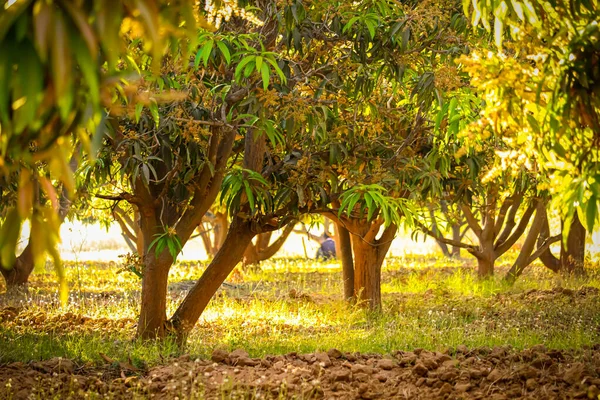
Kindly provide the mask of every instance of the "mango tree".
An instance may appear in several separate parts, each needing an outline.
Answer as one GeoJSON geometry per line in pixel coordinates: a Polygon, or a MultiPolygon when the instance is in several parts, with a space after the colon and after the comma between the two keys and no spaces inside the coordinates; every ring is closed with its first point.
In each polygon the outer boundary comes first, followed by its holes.
{"type": "Polygon", "coordinates": [[[600,66],[597,61],[600,50],[600,28],[597,21],[599,6],[598,1],[546,1],[540,0],[507,2],[494,0],[478,0],[465,5],[465,10],[473,15],[472,25],[485,27],[489,31],[494,31],[496,50],[485,53],[475,52],[465,59],[474,87],[478,89],[486,103],[481,116],[482,125],[496,127],[496,133],[517,150],[512,157],[526,157],[536,162],[551,178],[548,182],[548,188],[563,221],[563,247],[568,248],[568,237],[572,225],[576,228],[575,215],[586,230],[591,232],[598,220],[598,201],[600,192],[598,144],[600,140],[600,66]]]}
{"type": "Polygon", "coordinates": [[[321,179],[331,203],[320,213],[334,220],[342,242],[341,257],[343,266],[346,298],[356,298],[364,305],[374,310],[381,308],[381,267],[400,223],[411,221],[411,205],[408,200],[419,187],[418,173],[426,168],[423,161],[431,142],[431,111],[434,100],[442,101],[445,92],[462,83],[452,60],[468,49],[464,35],[465,21],[457,4],[451,2],[439,7],[431,7],[430,3],[406,4],[395,6],[367,3],[340,8],[340,13],[348,19],[340,30],[361,45],[353,45],[349,60],[363,63],[349,75],[343,100],[328,110],[327,135],[322,137],[317,135],[307,136],[304,147],[311,154],[322,154],[308,160],[306,169],[321,179]]]}
{"type": "Polygon", "coordinates": [[[512,281],[534,260],[560,237],[547,237],[536,247],[546,219],[547,193],[540,189],[549,179],[540,173],[535,162],[522,158],[514,160],[511,156],[515,150],[495,135],[492,128],[479,124],[478,115],[481,103],[468,87],[456,92],[452,101],[440,108],[436,126],[436,146],[429,156],[430,169],[426,174],[433,182],[423,194],[431,196],[426,201],[451,202],[457,204],[475,238],[475,243],[469,243],[468,237],[463,240],[450,239],[443,236],[434,220],[429,226],[420,220],[418,224],[423,231],[440,242],[465,249],[477,259],[479,278],[493,277],[495,261],[509,250],[528,231],[519,255],[507,277],[512,281]],[[443,124],[444,118],[452,122],[443,124]]]}
{"type": "Polygon", "coordinates": [[[97,194],[100,198],[127,202],[135,206],[140,214],[140,227],[143,237],[143,260],[142,299],[138,337],[161,337],[172,327],[182,336],[191,328],[214,293],[240,259],[253,237],[266,231],[278,229],[288,218],[288,211],[273,216],[273,203],[266,191],[269,182],[265,179],[283,167],[281,151],[286,152],[280,127],[272,116],[278,112],[280,96],[294,99],[297,83],[320,78],[315,71],[307,68],[311,60],[286,61],[281,51],[286,45],[277,39],[281,29],[276,8],[268,8],[261,14],[262,24],[234,18],[217,32],[200,32],[199,47],[191,67],[187,68],[187,61],[176,54],[162,66],[162,76],[156,76],[139,64],[144,79],[135,90],[148,94],[147,107],[140,103],[129,105],[126,100],[129,87],[123,87],[122,117],[109,119],[110,130],[105,139],[94,174],[102,178],[114,174],[118,177],[116,185],[108,191],[97,194]],[[228,211],[232,219],[226,239],[202,277],[175,314],[169,324],[166,318],[166,295],[169,270],[180,249],[187,241],[219,194],[222,181],[228,201],[228,211]],[[176,92],[175,97],[167,101],[167,94],[176,92]],[[232,169],[241,159],[243,163],[232,169]]]}

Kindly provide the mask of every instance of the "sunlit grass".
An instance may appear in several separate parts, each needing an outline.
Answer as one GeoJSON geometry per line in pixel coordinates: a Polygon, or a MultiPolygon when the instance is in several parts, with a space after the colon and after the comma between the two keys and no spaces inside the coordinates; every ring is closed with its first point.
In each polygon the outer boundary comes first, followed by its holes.
{"type": "MultiPolygon", "coordinates": [[[[564,280],[538,266],[532,268],[513,286],[507,286],[500,278],[510,264],[510,258],[499,263],[497,279],[478,281],[471,260],[446,260],[429,257],[387,259],[383,274],[383,313],[372,314],[342,300],[341,268],[338,263],[322,263],[297,259],[276,259],[263,263],[260,269],[235,272],[229,279],[234,286],[222,289],[212,301],[190,336],[186,348],[180,349],[172,342],[142,342],[132,340],[139,306],[140,279],[128,272],[117,273],[118,266],[113,263],[70,263],[67,269],[71,290],[69,304],[63,308],[58,304],[54,275],[50,273],[34,275],[28,298],[0,298],[0,305],[14,305],[23,309],[16,319],[0,324],[0,362],[39,360],[59,356],[86,362],[101,363],[100,352],[118,360],[130,359],[138,366],[159,364],[166,358],[187,353],[195,357],[206,357],[216,348],[244,348],[253,356],[322,350],[337,348],[344,351],[386,353],[417,348],[441,350],[463,344],[472,347],[507,345],[523,348],[542,343],[551,348],[576,348],[597,343],[600,338],[600,301],[597,294],[567,295],[550,290],[556,287],[578,289],[582,287],[600,287],[600,276],[593,270],[587,280],[564,280]]],[[[205,262],[182,262],[171,271],[168,301],[169,312],[173,312],[191,285],[203,273],[205,262]]]]}

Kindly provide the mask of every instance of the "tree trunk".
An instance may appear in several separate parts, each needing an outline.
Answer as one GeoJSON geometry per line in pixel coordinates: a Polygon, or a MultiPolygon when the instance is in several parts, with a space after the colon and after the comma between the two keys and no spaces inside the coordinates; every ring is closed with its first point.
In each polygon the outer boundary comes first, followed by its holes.
{"type": "Polygon", "coordinates": [[[203,222],[199,227],[199,235],[203,243],[207,256],[214,258],[215,255],[217,251],[216,246],[215,247],[211,238],[210,233],[206,227],[203,222]]]}
{"type": "Polygon", "coordinates": [[[34,268],[34,263],[33,254],[29,243],[22,252],[16,259],[15,264],[9,270],[4,266],[0,266],[0,271],[5,280],[7,288],[7,291],[15,291],[26,290],[29,276],[30,276],[34,268]]]}
{"type": "Polygon", "coordinates": [[[478,278],[483,279],[489,278],[494,276],[494,269],[496,257],[494,251],[494,246],[492,241],[485,242],[480,240],[480,251],[472,254],[477,258],[478,268],[478,278]]]}
{"type": "MultiPolygon", "coordinates": [[[[432,205],[428,205],[430,217],[432,221],[432,231],[437,235],[439,234],[441,237],[441,233],[439,230],[437,222],[435,215],[435,211],[432,205]]],[[[446,258],[451,258],[451,254],[448,245],[442,241],[435,239],[438,246],[446,258]]],[[[448,206],[444,207],[444,201],[442,204],[442,210],[447,211],[447,207],[448,206]]]]}
{"type": "Polygon", "coordinates": [[[359,300],[367,302],[368,306],[371,310],[377,310],[381,309],[381,264],[378,259],[377,248],[372,246],[364,242],[358,237],[353,240],[354,262],[354,290],[359,300]]]}
{"type": "Polygon", "coordinates": [[[336,226],[336,239],[337,253],[342,265],[342,274],[344,286],[344,298],[347,300],[351,300],[355,299],[354,284],[354,263],[353,258],[351,237],[349,232],[345,227],[338,223],[336,226]]]}
{"type": "Polygon", "coordinates": [[[585,255],[585,249],[586,229],[581,223],[576,213],[575,213],[566,242],[561,247],[560,262],[561,260],[561,273],[568,275],[581,276],[585,275],[584,265],[585,255]]]}
{"type": "Polygon", "coordinates": [[[481,257],[477,257],[478,271],[478,276],[481,280],[482,279],[493,277],[494,273],[494,260],[489,260],[491,259],[481,257]]]}
{"type": "Polygon", "coordinates": [[[144,247],[142,252],[143,260],[141,304],[136,336],[145,339],[161,338],[165,336],[166,318],[166,302],[169,272],[174,260],[166,249],[160,254],[156,255],[155,247],[148,248],[159,232],[159,224],[156,219],[156,210],[150,206],[144,209],[140,209],[140,235],[144,247]]]}
{"type": "Polygon", "coordinates": [[[257,264],[274,256],[281,248],[291,233],[293,232],[295,223],[291,223],[286,226],[281,234],[273,243],[269,244],[273,232],[266,232],[258,235],[256,244],[251,242],[246,249],[243,256],[243,265],[245,266],[257,264]]]}
{"type": "Polygon", "coordinates": [[[369,222],[369,233],[362,237],[358,235],[351,235],[354,257],[354,292],[358,299],[366,304],[370,310],[375,311],[381,310],[382,305],[381,298],[381,268],[386,255],[391,245],[391,242],[397,229],[395,225],[388,226],[378,241],[374,239],[380,225],[374,225],[369,222]],[[370,235],[371,232],[376,234],[370,235]],[[371,240],[365,240],[367,238],[371,240]]]}
{"type": "Polygon", "coordinates": [[[217,251],[221,248],[225,240],[228,230],[229,224],[226,213],[217,212],[215,215],[214,239],[214,243],[216,250],[213,256],[215,256],[217,251]]]}
{"type": "Polygon", "coordinates": [[[515,262],[507,274],[504,279],[512,285],[522,273],[527,266],[533,261],[530,258],[533,252],[541,230],[543,229],[544,223],[547,220],[545,210],[546,204],[540,201],[537,206],[536,214],[523,245],[515,262]]]}
{"type": "MultiPolygon", "coordinates": [[[[561,267],[561,263],[559,259],[552,253],[550,248],[549,248],[541,254],[539,258],[542,263],[548,268],[555,273],[559,272],[561,267]]],[[[546,210],[544,210],[545,215],[544,221],[543,221],[538,240],[538,247],[546,240],[550,237],[550,230],[549,223],[546,210]]]]}
{"type": "MultiPolygon", "coordinates": [[[[457,242],[461,242],[463,238],[462,239],[461,231],[461,227],[459,223],[454,223],[452,226],[452,234],[453,240],[457,242]]],[[[461,254],[461,248],[457,246],[452,246],[452,250],[450,254],[450,258],[460,258],[461,254]]]]}
{"type": "Polygon", "coordinates": [[[184,300],[178,308],[171,319],[172,325],[177,335],[179,343],[183,343],[187,335],[195,324],[213,296],[241,259],[245,250],[255,235],[252,231],[251,226],[249,221],[244,221],[237,217],[235,217],[229,229],[227,236],[223,245],[200,278],[188,293],[184,300]]]}
{"type": "Polygon", "coordinates": [[[166,318],[166,303],[169,271],[172,264],[172,259],[166,250],[160,257],[156,258],[153,253],[154,249],[151,249],[144,264],[142,283],[142,294],[140,315],[138,320],[137,337],[148,339],[161,338],[165,336],[166,318]]]}

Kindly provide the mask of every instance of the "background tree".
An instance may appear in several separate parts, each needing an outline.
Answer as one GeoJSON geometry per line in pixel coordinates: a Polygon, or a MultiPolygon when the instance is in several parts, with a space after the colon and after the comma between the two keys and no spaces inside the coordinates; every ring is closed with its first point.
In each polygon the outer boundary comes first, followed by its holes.
{"type": "MultiPolygon", "coordinates": [[[[544,265],[554,272],[560,273],[566,276],[585,276],[585,271],[584,267],[585,261],[585,257],[586,239],[587,233],[585,228],[579,219],[576,213],[573,218],[566,239],[562,233],[565,221],[561,220],[561,231],[560,235],[562,238],[559,256],[555,256],[549,248],[543,253],[539,257],[544,265]]],[[[550,228],[548,220],[548,216],[546,216],[540,234],[539,241],[543,243],[550,235],[550,228]]]]}
{"type": "Polygon", "coordinates": [[[423,194],[429,194],[436,202],[449,201],[457,204],[476,240],[476,244],[470,244],[466,241],[445,238],[437,228],[435,220],[428,226],[419,221],[420,227],[429,235],[446,244],[464,248],[477,258],[478,274],[481,278],[493,276],[495,260],[505,253],[529,230],[519,256],[509,273],[508,278],[513,280],[552,243],[556,241],[557,237],[546,237],[536,250],[535,245],[542,228],[546,213],[547,195],[537,188],[547,182],[547,177],[539,173],[536,163],[522,157],[515,159],[512,155],[517,151],[479,123],[470,121],[477,120],[480,102],[467,86],[456,91],[454,98],[446,105],[439,108],[436,127],[436,145],[429,155],[431,169],[421,175],[431,180],[423,194]]]}
{"type": "Polygon", "coordinates": [[[279,236],[273,241],[271,241],[273,232],[267,232],[261,233],[256,237],[254,241],[249,244],[244,253],[242,262],[244,266],[258,265],[262,261],[266,260],[272,257],[280,250],[291,233],[294,231],[295,221],[286,225],[282,230],[279,236]]]}
{"type": "MultiPolygon", "coordinates": [[[[446,236],[449,231],[452,242],[462,242],[469,230],[469,226],[462,213],[459,206],[446,200],[439,200],[439,208],[432,204],[427,205],[431,223],[431,230],[439,237],[446,236]]],[[[434,239],[445,257],[450,258],[460,258],[461,252],[461,247],[450,245],[434,237],[434,239]]]]}
{"type": "Polygon", "coordinates": [[[593,178],[598,174],[598,142],[600,138],[599,108],[600,104],[600,65],[597,61],[600,51],[600,29],[597,22],[599,7],[598,1],[552,1],[534,0],[529,2],[515,1],[479,0],[465,6],[465,11],[473,16],[472,25],[485,27],[489,31],[493,29],[497,49],[484,54],[476,52],[463,60],[472,78],[472,83],[482,95],[486,105],[482,112],[481,125],[494,127],[498,135],[519,150],[513,157],[525,156],[535,161],[551,178],[548,183],[554,203],[564,221],[563,237],[567,238],[575,213],[585,228],[591,232],[598,219],[598,180],[593,178]],[[510,40],[503,40],[506,34],[510,34],[510,40]]]}

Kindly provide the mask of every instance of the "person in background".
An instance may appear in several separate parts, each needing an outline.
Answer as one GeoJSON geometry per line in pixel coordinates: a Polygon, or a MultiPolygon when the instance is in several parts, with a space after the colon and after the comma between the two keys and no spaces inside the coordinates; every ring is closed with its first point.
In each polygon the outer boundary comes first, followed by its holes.
{"type": "Polygon", "coordinates": [[[336,250],[335,241],[326,233],[324,234],[325,240],[321,244],[316,254],[316,259],[328,260],[332,259],[336,257],[336,250]]]}

